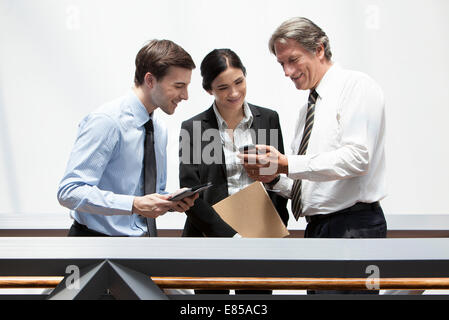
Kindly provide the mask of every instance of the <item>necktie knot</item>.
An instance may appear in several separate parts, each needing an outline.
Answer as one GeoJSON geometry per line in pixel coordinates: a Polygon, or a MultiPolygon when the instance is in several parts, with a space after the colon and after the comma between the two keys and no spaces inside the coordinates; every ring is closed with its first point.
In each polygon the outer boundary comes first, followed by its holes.
{"type": "Polygon", "coordinates": [[[315,104],[318,97],[318,94],[316,90],[314,89],[312,90],[311,91],[309,95],[308,102],[309,106],[315,104]]]}
{"type": "Polygon", "coordinates": [[[151,118],[144,124],[145,129],[147,133],[150,132],[154,132],[153,122],[151,118]]]}

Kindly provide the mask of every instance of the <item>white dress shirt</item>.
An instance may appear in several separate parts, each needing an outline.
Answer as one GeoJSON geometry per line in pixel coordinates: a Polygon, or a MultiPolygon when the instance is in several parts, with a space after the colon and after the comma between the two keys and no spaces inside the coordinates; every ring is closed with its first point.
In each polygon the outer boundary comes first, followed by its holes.
{"type": "Polygon", "coordinates": [[[223,119],[214,102],[213,107],[216,116],[221,139],[223,146],[225,160],[228,186],[228,194],[231,195],[241,190],[255,181],[249,178],[240,160],[237,156],[239,153],[239,148],[249,144],[253,144],[253,139],[250,128],[253,121],[253,116],[246,100],[243,107],[244,117],[236,127],[234,130],[229,129],[225,120],[223,119]],[[232,140],[230,134],[234,135],[232,140]]]}
{"type": "Polygon", "coordinates": [[[316,89],[319,96],[316,103],[313,127],[306,155],[297,155],[303,133],[307,108],[307,102],[300,110],[295,132],[295,137],[291,145],[292,155],[288,155],[288,177],[283,176],[274,188],[280,189],[283,196],[290,198],[294,179],[302,179],[302,197],[303,211],[302,215],[307,216],[331,213],[347,208],[358,202],[371,203],[383,199],[386,195],[385,148],[385,105],[383,92],[376,82],[363,73],[343,69],[335,63],[326,73],[316,89]]]}

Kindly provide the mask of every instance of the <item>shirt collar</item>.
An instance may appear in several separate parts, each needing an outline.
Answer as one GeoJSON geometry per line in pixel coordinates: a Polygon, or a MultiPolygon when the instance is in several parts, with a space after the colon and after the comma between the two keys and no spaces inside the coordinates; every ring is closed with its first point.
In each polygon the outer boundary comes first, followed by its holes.
{"type": "Polygon", "coordinates": [[[131,90],[128,95],[127,98],[127,103],[131,109],[132,114],[134,119],[134,122],[137,127],[140,127],[144,125],[151,117],[153,120],[153,116],[154,112],[150,114],[148,112],[143,104],[137,96],[133,90],[131,90]]]}
{"type": "Polygon", "coordinates": [[[319,84],[315,90],[316,90],[320,98],[324,97],[332,90],[333,86],[332,82],[335,77],[335,76],[341,69],[340,65],[339,64],[334,62],[324,75],[319,84]]]}
{"type": "MultiPolygon", "coordinates": [[[[253,120],[253,115],[246,101],[244,101],[243,108],[244,113],[244,117],[240,123],[244,123],[247,124],[248,128],[251,127],[253,120]]],[[[217,108],[216,105],[215,100],[213,104],[213,109],[220,129],[224,127],[227,128],[227,125],[225,121],[222,117],[217,108]]]]}

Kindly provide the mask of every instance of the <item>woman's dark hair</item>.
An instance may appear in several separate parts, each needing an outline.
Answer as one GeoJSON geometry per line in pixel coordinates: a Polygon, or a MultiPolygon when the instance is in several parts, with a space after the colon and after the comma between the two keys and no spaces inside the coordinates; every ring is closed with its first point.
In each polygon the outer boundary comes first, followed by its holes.
{"type": "Polygon", "coordinates": [[[134,81],[136,86],[143,85],[145,75],[148,71],[153,74],[157,80],[161,80],[167,73],[170,66],[186,68],[191,70],[195,68],[195,65],[190,55],[181,47],[175,43],[169,40],[155,40],[157,39],[149,41],[145,46],[141,48],[136,57],[135,62],[136,68],[134,81]]]}
{"type": "Polygon", "coordinates": [[[224,71],[229,67],[237,68],[242,70],[243,73],[246,77],[246,69],[243,65],[240,59],[236,53],[229,49],[215,49],[205,56],[201,64],[201,75],[203,78],[202,84],[203,88],[207,91],[212,90],[211,85],[213,81],[218,75],[224,71]]]}

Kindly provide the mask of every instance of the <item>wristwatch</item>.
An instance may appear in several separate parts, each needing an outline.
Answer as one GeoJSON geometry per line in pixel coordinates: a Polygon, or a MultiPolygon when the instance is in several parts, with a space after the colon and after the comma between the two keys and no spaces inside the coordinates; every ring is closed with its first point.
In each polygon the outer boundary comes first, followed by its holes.
{"type": "Polygon", "coordinates": [[[268,189],[273,189],[275,185],[279,182],[281,176],[279,174],[278,176],[271,181],[272,182],[265,183],[265,185],[266,185],[268,189]]]}

